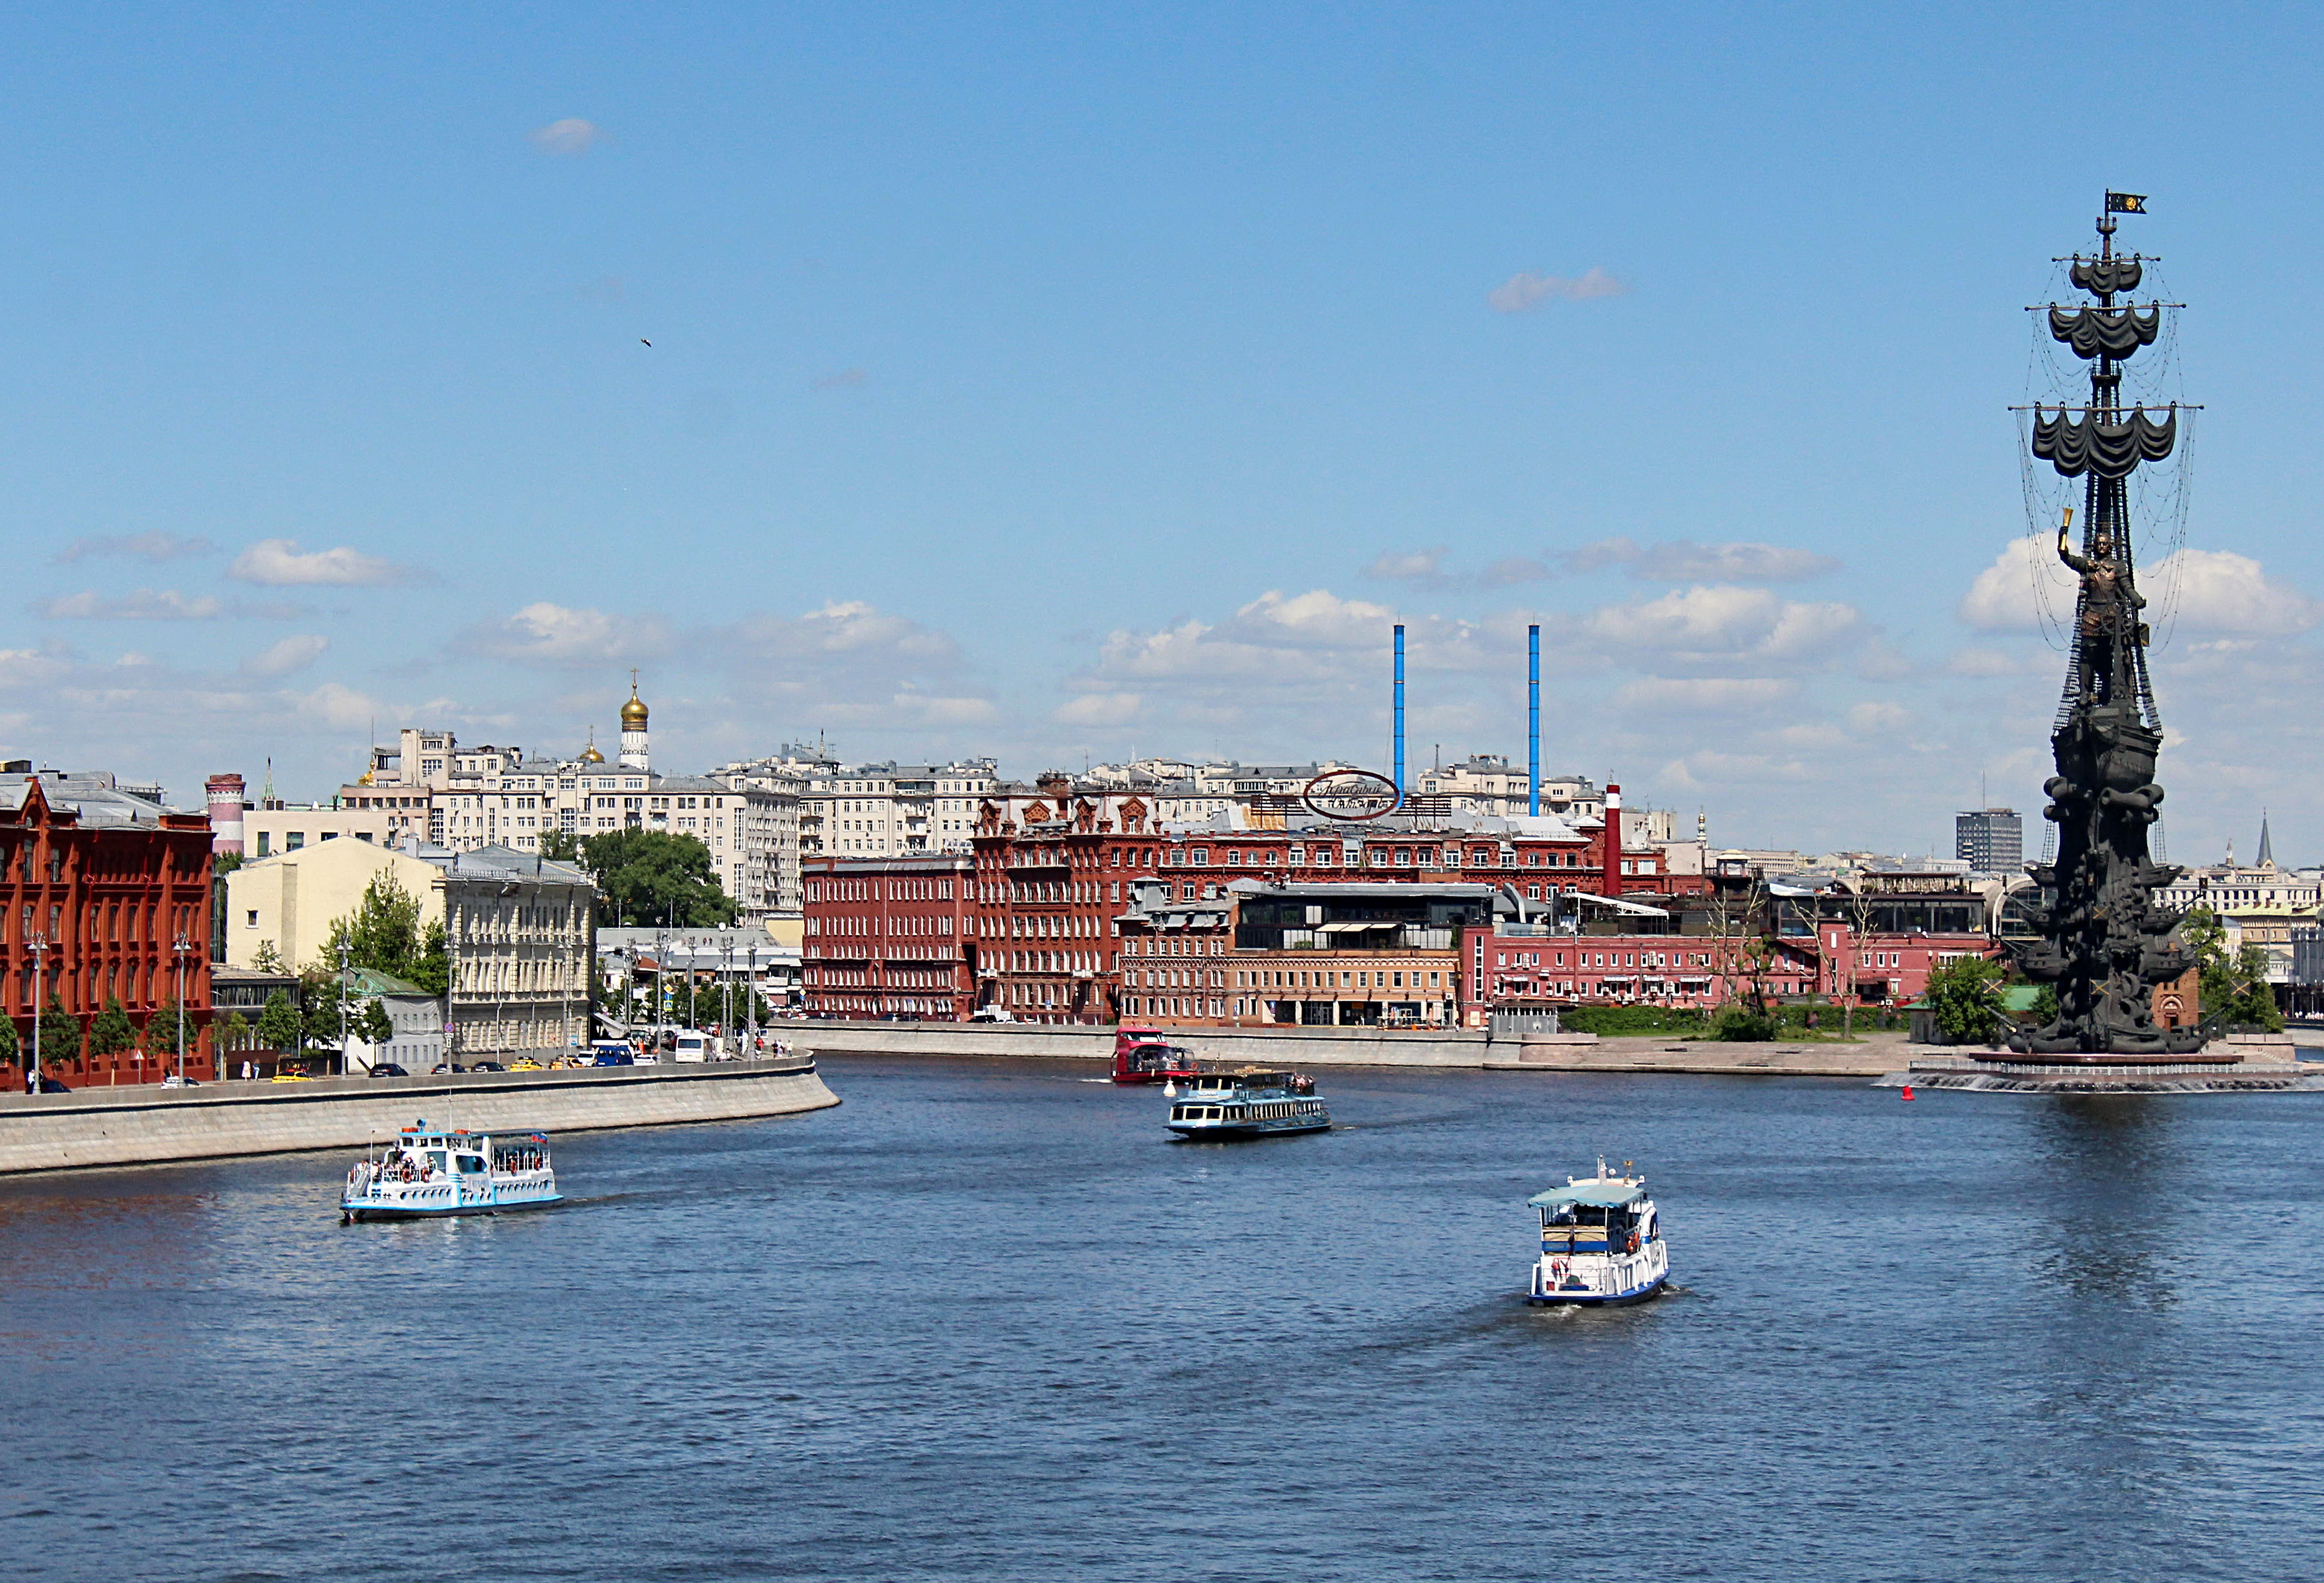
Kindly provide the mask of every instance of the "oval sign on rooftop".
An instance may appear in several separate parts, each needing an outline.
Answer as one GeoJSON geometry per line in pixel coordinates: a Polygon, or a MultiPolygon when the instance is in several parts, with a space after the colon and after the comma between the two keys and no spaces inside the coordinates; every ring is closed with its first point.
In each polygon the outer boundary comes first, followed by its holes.
{"type": "Polygon", "coordinates": [[[1350,769],[1325,773],[1312,779],[1301,796],[1305,805],[1323,818],[1337,820],[1370,820],[1390,814],[1401,805],[1402,796],[1392,778],[1374,772],[1350,769]]]}

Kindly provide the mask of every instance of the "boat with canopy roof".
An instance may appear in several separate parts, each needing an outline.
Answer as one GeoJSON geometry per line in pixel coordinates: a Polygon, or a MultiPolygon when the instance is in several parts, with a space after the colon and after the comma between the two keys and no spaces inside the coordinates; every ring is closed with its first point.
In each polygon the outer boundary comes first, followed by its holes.
{"type": "Polygon", "coordinates": [[[1526,1300],[1533,1304],[1611,1305],[1642,1301],[1657,1294],[1668,1278],[1668,1251],[1661,1232],[1657,1210],[1640,1174],[1609,1173],[1601,1156],[1594,1177],[1570,1177],[1566,1186],[1536,1194],[1528,1201],[1541,1215],[1541,1254],[1534,1268],[1526,1300]]]}
{"type": "Polygon", "coordinates": [[[424,1119],[401,1130],[394,1143],[368,1153],[349,1169],[339,1203],[344,1221],[426,1219],[483,1214],[552,1205],[560,1201],[546,1134],[529,1129],[487,1133],[431,1127],[424,1119]]]}

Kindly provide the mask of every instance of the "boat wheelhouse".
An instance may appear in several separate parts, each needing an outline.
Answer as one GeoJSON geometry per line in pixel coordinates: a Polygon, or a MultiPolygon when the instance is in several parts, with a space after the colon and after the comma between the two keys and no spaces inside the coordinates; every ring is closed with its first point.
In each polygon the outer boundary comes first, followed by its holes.
{"type": "Polygon", "coordinates": [[[1248,1067],[1231,1072],[1198,1072],[1176,1084],[1176,1092],[1167,1124],[1173,1132],[1188,1138],[1237,1138],[1328,1130],[1332,1122],[1326,1107],[1314,1095],[1314,1081],[1299,1073],[1248,1067]]]}
{"type": "Polygon", "coordinates": [[[1194,1076],[1198,1067],[1191,1052],[1169,1043],[1158,1029],[1124,1025],[1118,1029],[1113,1058],[1112,1081],[1119,1084],[1161,1083],[1194,1076]]]}
{"type": "Polygon", "coordinates": [[[395,1142],[359,1159],[347,1173],[340,1204],[344,1220],[402,1219],[495,1213],[510,1210],[540,1207],[560,1202],[546,1135],[530,1130],[489,1133],[432,1127],[423,1119],[400,1132],[395,1142]]]}
{"type": "Polygon", "coordinates": [[[1601,1157],[1596,1176],[1570,1178],[1567,1186],[1536,1194],[1527,1201],[1541,1215],[1541,1253],[1533,1272],[1526,1301],[1537,1304],[1606,1305],[1638,1302],[1656,1294],[1668,1278],[1668,1256],[1655,1207],[1640,1175],[1609,1173],[1601,1157]]]}

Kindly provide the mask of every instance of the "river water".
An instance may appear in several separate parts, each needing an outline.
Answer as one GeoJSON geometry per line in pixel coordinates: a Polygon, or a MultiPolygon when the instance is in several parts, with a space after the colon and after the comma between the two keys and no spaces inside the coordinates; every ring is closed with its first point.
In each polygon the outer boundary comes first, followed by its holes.
{"type": "Polygon", "coordinates": [[[2318,1184],[2315,1095],[2078,1100],[1882,1091],[1833,1081],[1326,1071],[1334,1133],[1240,1145],[1176,1145],[1159,1128],[1160,1095],[1091,1081],[1086,1064],[844,1059],[825,1067],[843,1108],[780,1120],[572,1137],[558,1146],[568,1208],[488,1220],[342,1228],[332,1210],[342,1155],[70,1174],[0,1182],[0,1569],[14,1578],[2294,1578],[2319,1570],[2318,1184]],[[1603,1153],[1648,1170],[1682,1291],[1627,1311],[1536,1311],[1517,1301],[1536,1235],[1523,1199],[1603,1153]]]}

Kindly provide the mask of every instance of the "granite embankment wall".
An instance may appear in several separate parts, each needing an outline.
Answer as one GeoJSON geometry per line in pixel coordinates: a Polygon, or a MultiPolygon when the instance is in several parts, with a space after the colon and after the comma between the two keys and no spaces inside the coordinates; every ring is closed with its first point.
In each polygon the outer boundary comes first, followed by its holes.
{"type": "Polygon", "coordinates": [[[434,1124],[481,1129],[533,1127],[554,1133],[771,1117],[821,1109],[839,1103],[807,1058],[776,1061],[377,1079],[344,1079],[290,1083],[231,1081],[175,1091],[153,1085],[0,1097],[0,1173],[365,1146],[422,1118],[434,1124]]]}
{"type": "MultiPolygon", "coordinates": [[[[1358,1028],[1316,1027],[1278,1029],[1187,1027],[1166,1030],[1166,1036],[1190,1048],[1204,1062],[1220,1064],[1371,1065],[1480,1067],[1492,1048],[1484,1032],[1388,1032],[1358,1028]]],[[[1111,1026],[811,1021],[784,1024],[784,1036],[799,1049],[817,1055],[898,1054],[1111,1061],[1115,1035],[1111,1026]]],[[[1514,1057],[1515,1048],[1505,1041],[1499,1048],[1514,1057]]]]}
{"type": "MultiPolygon", "coordinates": [[[[1904,1066],[1907,1056],[1902,1035],[1878,1035],[1858,1044],[1775,1045],[1638,1038],[1597,1038],[1587,1035],[1526,1035],[1492,1039],[1483,1031],[1410,1032],[1327,1027],[1244,1028],[1184,1027],[1167,1032],[1208,1063],[1313,1066],[1360,1065],[1622,1073],[1650,1072],[1846,1077],[1875,1076],[1904,1066]]],[[[786,1024],[785,1034],[801,1050],[830,1056],[887,1054],[1110,1061],[1114,1035],[1111,1027],[815,1021],[786,1024]]]]}

